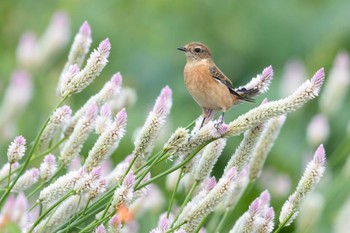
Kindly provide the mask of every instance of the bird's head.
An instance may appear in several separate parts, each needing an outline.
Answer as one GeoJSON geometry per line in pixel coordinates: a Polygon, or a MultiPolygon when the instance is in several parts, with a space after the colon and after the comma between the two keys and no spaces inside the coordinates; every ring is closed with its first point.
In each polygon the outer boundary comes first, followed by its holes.
{"type": "Polygon", "coordinates": [[[211,59],[211,53],[208,47],[205,45],[199,42],[191,42],[182,47],[178,47],[177,49],[181,51],[185,52],[186,56],[188,62],[201,61],[205,59],[211,59]]]}

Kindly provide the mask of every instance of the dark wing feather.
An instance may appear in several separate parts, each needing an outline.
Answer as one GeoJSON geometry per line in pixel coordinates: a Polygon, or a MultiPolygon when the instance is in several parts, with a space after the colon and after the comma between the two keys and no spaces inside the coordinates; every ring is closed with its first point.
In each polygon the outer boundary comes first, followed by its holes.
{"type": "Polygon", "coordinates": [[[233,86],[231,80],[229,80],[216,66],[212,66],[208,68],[213,78],[223,84],[226,85],[230,92],[232,94],[238,97],[239,99],[244,100],[249,102],[253,102],[253,99],[244,97],[235,91],[233,86]]]}

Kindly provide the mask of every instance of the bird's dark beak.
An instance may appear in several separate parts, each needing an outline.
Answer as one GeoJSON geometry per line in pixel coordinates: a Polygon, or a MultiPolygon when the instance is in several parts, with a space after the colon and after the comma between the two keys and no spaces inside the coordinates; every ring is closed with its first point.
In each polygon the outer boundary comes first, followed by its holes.
{"type": "Polygon", "coordinates": [[[187,52],[187,49],[184,47],[179,47],[176,49],[184,52],[187,52]]]}

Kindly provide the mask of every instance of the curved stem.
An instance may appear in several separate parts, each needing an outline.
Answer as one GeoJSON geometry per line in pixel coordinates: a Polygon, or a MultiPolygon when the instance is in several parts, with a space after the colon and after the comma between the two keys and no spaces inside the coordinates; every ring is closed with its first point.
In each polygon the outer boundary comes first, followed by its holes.
{"type": "Polygon", "coordinates": [[[93,222],[78,232],[81,232],[79,233],[87,232],[91,232],[91,229],[98,226],[100,224],[101,224],[106,221],[111,217],[112,217],[114,213],[111,213],[109,214],[103,218],[102,218],[98,220],[93,221],[93,222]]]}
{"type": "Polygon", "coordinates": [[[182,226],[183,225],[187,223],[186,221],[183,222],[173,227],[166,231],[166,233],[170,233],[176,230],[182,226]]]}
{"type": "MultiPolygon", "coordinates": [[[[30,161],[39,142],[42,134],[48,123],[50,119],[51,113],[50,115],[46,120],[40,130],[35,139],[33,146],[32,146],[28,156],[22,168],[17,175],[15,179],[10,186],[5,192],[1,198],[0,201],[0,208],[1,208],[8,195],[9,195],[12,189],[17,182],[21,175],[22,175],[29,164],[30,161]]],[[[64,101],[68,98],[68,93],[67,95],[63,97],[55,107],[53,111],[52,112],[62,105],[64,101]]]]}
{"type": "Polygon", "coordinates": [[[183,211],[185,207],[189,201],[195,188],[198,186],[199,182],[197,179],[194,184],[193,184],[184,201],[181,206],[181,207],[173,221],[173,222],[171,226],[173,226],[176,222],[183,211]]]}
{"type": "Polygon", "coordinates": [[[139,173],[141,171],[146,167],[150,165],[159,155],[159,154],[164,153],[164,150],[162,150],[160,151],[156,154],[152,156],[151,156],[149,160],[134,171],[134,173],[135,175],[139,173]]]}
{"type": "Polygon", "coordinates": [[[142,172],[142,174],[138,177],[138,181],[135,183],[134,187],[136,187],[141,183],[144,178],[148,173],[154,165],[159,159],[160,158],[162,157],[165,152],[161,153],[153,160],[153,161],[150,166],[142,172]]]}
{"type": "Polygon", "coordinates": [[[167,213],[167,218],[169,218],[171,212],[175,199],[176,194],[181,180],[183,176],[183,173],[184,169],[181,169],[176,183],[175,189],[173,191],[169,205],[167,213]]]}
{"type": "Polygon", "coordinates": [[[31,228],[28,232],[31,233],[40,222],[42,220],[54,209],[65,200],[75,192],[73,190],[69,192],[56,202],[46,210],[43,214],[38,217],[38,218],[34,223],[31,228]]]}
{"type": "Polygon", "coordinates": [[[8,179],[8,183],[7,187],[9,188],[10,187],[11,179],[11,175],[12,165],[13,164],[9,163],[9,170],[8,179]]]}
{"type": "Polygon", "coordinates": [[[194,233],[198,233],[199,232],[206,221],[208,217],[208,214],[206,217],[202,219],[202,220],[195,230],[194,233]]]}
{"type": "Polygon", "coordinates": [[[213,139],[209,140],[200,146],[195,149],[186,159],[177,165],[150,179],[141,184],[134,189],[135,191],[140,189],[157,180],[171,173],[180,168],[186,164],[202,149],[207,145],[217,139],[213,139]]]}
{"type": "Polygon", "coordinates": [[[218,225],[217,226],[216,230],[213,232],[221,232],[228,217],[231,210],[231,208],[226,208],[224,214],[221,219],[218,225]]]}
{"type": "Polygon", "coordinates": [[[293,212],[289,214],[285,221],[282,222],[274,232],[275,233],[276,233],[280,232],[282,228],[283,228],[293,215],[295,213],[293,212]]]}

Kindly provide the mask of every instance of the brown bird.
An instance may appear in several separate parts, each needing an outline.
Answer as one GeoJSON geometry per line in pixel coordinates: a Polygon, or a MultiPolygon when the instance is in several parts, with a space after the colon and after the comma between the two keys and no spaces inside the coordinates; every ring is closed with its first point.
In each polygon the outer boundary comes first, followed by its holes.
{"type": "Polygon", "coordinates": [[[201,43],[197,42],[192,42],[176,49],[185,52],[187,60],[184,70],[184,79],[186,87],[193,98],[202,109],[203,120],[201,124],[201,127],[209,120],[213,117],[213,111],[222,111],[221,123],[223,123],[224,113],[230,109],[234,105],[242,101],[253,102],[253,99],[248,97],[244,97],[239,93],[244,93],[248,91],[244,88],[240,89],[239,92],[235,91],[231,81],[225,75],[215,64],[213,60],[212,55],[208,47],[201,43]]]}

